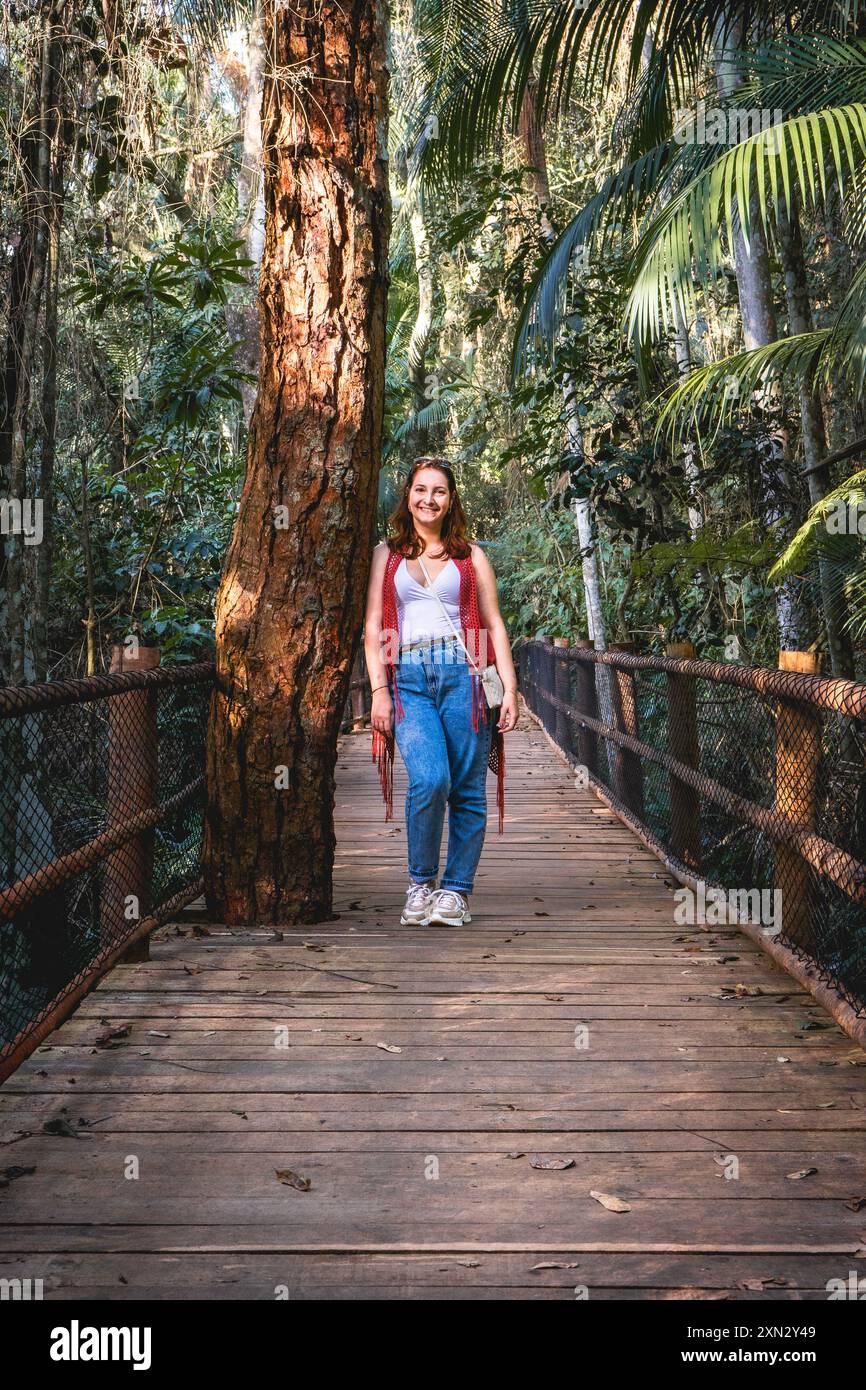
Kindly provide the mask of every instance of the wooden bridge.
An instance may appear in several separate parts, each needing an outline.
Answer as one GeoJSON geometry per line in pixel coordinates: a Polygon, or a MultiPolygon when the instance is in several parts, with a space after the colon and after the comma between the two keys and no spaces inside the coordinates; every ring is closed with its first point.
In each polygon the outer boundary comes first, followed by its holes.
{"type": "Polygon", "coordinates": [[[335,921],[292,931],[230,932],[188,914],[158,932],[148,963],[117,965],[0,1091],[2,1125],[0,1277],[43,1279],[46,1298],[721,1298],[826,1299],[828,1280],[866,1272],[866,1056],[796,982],[735,927],[677,927],[672,885],[661,864],[569,770],[525,711],[509,742],[506,835],[489,832],[473,900],[473,923],[460,931],[398,927],[406,868],[403,824],[385,825],[368,736],[344,736],[339,757],[335,921]]]}

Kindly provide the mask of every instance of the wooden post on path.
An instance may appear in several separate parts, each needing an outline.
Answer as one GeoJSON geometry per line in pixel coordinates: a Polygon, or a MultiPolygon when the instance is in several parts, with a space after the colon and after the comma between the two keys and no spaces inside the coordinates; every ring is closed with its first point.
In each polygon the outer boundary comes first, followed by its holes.
{"type": "MultiPolygon", "coordinates": [[[[780,701],[777,707],[776,722],[776,811],[805,828],[814,828],[816,819],[818,775],[821,760],[822,732],[820,714],[806,705],[791,701],[780,701]]],[[[803,858],[789,846],[776,844],[774,852],[774,887],[781,891],[782,928],[786,937],[792,944],[810,952],[814,943],[813,896],[810,870],[803,858]]],[[[818,653],[797,651],[779,651],[779,669],[820,675],[821,659],[818,653]]]]}
{"type": "MultiPolygon", "coordinates": [[[[106,830],[121,824],[154,806],[157,794],[158,772],[157,694],[151,690],[134,690],[107,699],[108,745],[106,830]]],[[[102,947],[117,943],[131,926],[151,914],[154,836],[152,828],[132,837],[108,856],[103,867],[100,909],[102,947]]],[[[141,646],[130,653],[122,644],[112,647],[110,673],[114,674],[154,670],[160,666],[159,649],[141,646]]],[[[148,937],[141,937],[121,959],[124,963],[150,959],[148,937]]]]}
{"type": "MultiPolygon", "coordinates": [[[[693,677],[679,674],[667,673],[667,688],[668,749],[674,758],[698,771],[700,763],[696,700],[696,684],[693,677]]],[[[699,872],[701,855],[700,800],[698,792],[670,774],[671,844],[674,855],[693,872],[699,872]]],[[[690,641],[666,644],[666,656],[675,659],[691,660],[695,658],[695,648],[690,641]]]]}

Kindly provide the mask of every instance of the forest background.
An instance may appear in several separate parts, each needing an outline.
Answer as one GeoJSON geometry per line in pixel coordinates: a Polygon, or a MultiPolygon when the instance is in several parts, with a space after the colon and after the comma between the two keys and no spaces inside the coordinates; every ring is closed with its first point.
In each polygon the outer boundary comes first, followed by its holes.
{"type": "MultiPolygon", "coordinates": [[[[779,647],[822,652],[826,671],[864,676],[866,493],[863,386],[866,369],[866,24],[857,4],[752,5],[650,0],[488,4],[488,0],[398,0],[391,8],[389,162],[393,205],[384,440],[376,538],[381,538],[407,464],[421,453],[452,460],[476,536],[489,547],[510,633],[632,641],[643,651],[688,638],[703,656],[775,665],[779,647]]],[[[212,652],[213,603],[243,481],[258,362],[257,276],[264,245],[260,113],[269,56],[267,16],[251,5],[43,0],[4,6],[0,39],[3,183],[0,236],[5,404],[0,442],[0,680],[13,683],[105,671],[112,644],[134,638],[161,648],[163,665],[212,652]]]]}

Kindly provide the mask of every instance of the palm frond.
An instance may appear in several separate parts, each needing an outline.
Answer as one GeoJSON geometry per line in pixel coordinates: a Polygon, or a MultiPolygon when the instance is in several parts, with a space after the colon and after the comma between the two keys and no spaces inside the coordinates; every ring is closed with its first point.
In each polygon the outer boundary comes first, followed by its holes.
{"type": "Polygon", "coordinates": [[[566,303],[570,271],[577,255],[601,254],[610,249],[614,235],[629,224],[659,190],[661,178],[672,159],[670,145],[664,144],[654,148],[606,179],[599,190],[555,239],[532,279],[516,328],[511,371],[515,375],[552,350],[560,330],[566,303]]]}
{"type": "Polygon", "coordinates": [[[866,149],[866,104],[854,103],[792,118],[750,136],[727,151],[680,190],[646,228],[635,257],[635,279],[626,310],[627,329],[634,337],[655,339],[674,323],[677,309],[686,322],[693,316],[696,304],[695,277],[705,283],[722,271],[727,253],[720,233],[725,232],[729,251],[740,228],[748,250],[750,229],[755,216],[769,228],[773,208],[783,200],[790,214],[793,189],[807,206],[826,196],[828,169],[840,187],[862,167],[866,149]]]}
{"type": "Polygon", "coordinates": [[[768,577],[774,583],[789,575],[803,573],[817,550],[843,568],[849,570],[863,541],[857,524],[862,517],[863,530],[866,534],[866,469],[854,474],[833,490],[811,508],[806,518],[770,571],[768,577]],[[853,530],[849,522],[853,517],[854,523],[853,530]]]}
{"type": "Polygon", "coordinates": [[[611,86],[624,45],[629,55],[629,85],[634,90],[647,82],[644,70],[666,73],[665,92],[650,99],[642,120],[646,137],[659,120],[651,117],[653,102],[681,103],[697,83],[714,41],[751,8],[747,0],[730,0],[720,16],[718,0],[611,0],[503,0],[424,0],[418,11],[419,51],[427,79],[411,119],[415,157],[424,178],[434,183],[454,182],[469,172],[479,157],[516,129],[522,102],[531,78],[537,83],[537,111],[543,119],[562,111],[578,84],[585,93],[611,86]]]}
{"type": "Polygon", "coordinates": [[[811,380],[818,369],[821,357],[832,337],[832,329],[820,329],[813,332],[779,340],[769,345],[736,354],[696,368],[676,385],[666,400],[657,424],[657,436],[666,435],[673,446],[681,447],[692,434],[710,427],[714,430],[735,425],[742,415],[744,403],[770,381],[782,375],[795,380],[811,380]]]}
{"type": "Polygon", "coordinates": [[[395,443],[413,431],[428,431],[448,420],[454,393],[443,387],[440,395],[418,411],[412,412],[394,428],[392,437],[395,443]]]}
{"type": "Polygon", "coordinates": [[[778,109],[786,116],[866,100],[866,40],[853,38],[845,41],[826,33],[788,35],[781,41],[765,44],[743,54],[741,62],[746,76],[737,98],[748,106],[752,102],[770,109],[778,109]]]}

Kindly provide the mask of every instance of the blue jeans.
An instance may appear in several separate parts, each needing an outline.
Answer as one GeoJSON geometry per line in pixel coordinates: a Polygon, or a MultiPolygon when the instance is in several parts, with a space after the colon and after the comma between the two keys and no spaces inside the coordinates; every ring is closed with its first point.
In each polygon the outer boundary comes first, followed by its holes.
{"type": "Polygon", "coordinates": [[[472,727],[470,667],[455,639],[437,639],[415,650],[401,652],[396,671],[397,686],[405,713],[395,724],[395,738],[409,777],[405,806],[409,876],[417,882],[437,878],[446,803],[449,811],[447,863],[440,887],[470,894],[485,837],[487,813],[486,776],[492,735],[491,710],[477,732],[472,727]]]}

